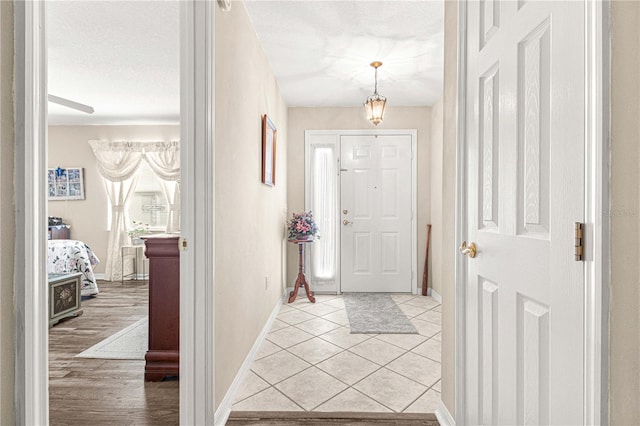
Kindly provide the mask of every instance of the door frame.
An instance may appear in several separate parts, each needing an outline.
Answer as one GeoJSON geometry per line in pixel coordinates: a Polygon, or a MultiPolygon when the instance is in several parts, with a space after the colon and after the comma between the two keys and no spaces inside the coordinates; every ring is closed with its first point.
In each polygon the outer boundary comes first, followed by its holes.
{"type": "Polygon", "coordinates": [[[14,5],[15,63],[15,163],[14,180],[16,222],[14,262],[15,338],[14,420],[16,424],[48,424],[49,404],[48,385],[48,330],[47,311],[46,260],[47,253],[45,236],[47,203],[45,178],[47,151],[47,71],[44,2],[15,1],[14,5]]]}
{"type": "MultiPolygon", "coordinates": [[[[337,256],[336,269],[336,291],[339,295],[342,291],[341,280],[341,249],[340,202],[341,198],[340,183],[340,164],[341,136],[368,136],[411,135],[411,163],[412,167],[411,178],[411,192],[412,212],[411,227],[412,239],[411,244],[412,268],[411,289],[412,294],[417,294],[417,284],[418,280],[417,273],[418,264],[417,253],[417,136],[417,129],[368,130],[305,130],[305,211],[311,209],[310,164],[310,155],[313,136],[331,136],[334,142],[324,141],[320,145],[335,145],[334,152],[335,152],[338,172],[337,180],[336,203],[337,208],[335,219],[337,223],[336,230],[336,250],[337,256]]],[[[308,250],[304,262],[310,266],[310,254],[308,250]]]]}
{"type": "MultiPolygon", "coordinates": [[[[585,155],[585,193],[584,220],[586,224],[586,249],[584,265],[585,276],[584,373],[585,380],[584,409],[584,424],[608,424],[608,364],[609,236],[609,220],[606,214],[609,196],[608,182],[609,122],[608,110],[609,102],[609,1],[593,2],[583,0],[585,4],[585,18],[586,44],[585,49],[586,103],[585,114],[586,128],[585,155]]],[[[467,2],[458,2],[458,36],[457,101],[456,111],[457,125],[456,158],[456,205],[455,246],[466,236],[466,155],[464,149],[466,133],[466,98],[467,65],[466,60],[467,2]]],[[[465,313],[466,259],[456,254],[455,278],[454,369],[454,418],[456,424],[465,424],[466,405],[464,388],[466,380],[465,363],[466,322],[465,313]]]]}
{"type": "MultiPolygon", "coordinates": [[[[215,73],[215,2],[182,1],[180,14],[181,64],[181,140],[190,142],[181,144],[181,160],[183,189],[181,193],[181,233],[189,248],[181,253],[180,323],[180,420],[181,424],[214,424],[214,261],[214,217],[215,73]]],[[[45,177],[47,150],[47,71],[45,1],[14,1],[15,61],[15,207],[16,215],[14,265],[15,329],[15,362],[14,411],[16,424],[34,424],[45,425],[49,423],[47,290],[45,285],[47,252],[45,235],[47,204],[45,177]]]]}

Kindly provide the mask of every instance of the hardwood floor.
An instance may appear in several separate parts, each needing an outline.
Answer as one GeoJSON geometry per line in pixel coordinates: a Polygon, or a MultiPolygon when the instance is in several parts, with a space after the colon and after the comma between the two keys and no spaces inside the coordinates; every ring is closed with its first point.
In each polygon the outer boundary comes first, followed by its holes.
{"type": "Polygon", "coordinates": [[[129,281],[123,286],[118,282],[98,281],[100,296],[82,301],[83,315],[60,322],[49,330],[50,370],[49,380],[50,403],[50,422],[51,426],[64,425],[177,425],[179,421],[179,381],[144,382],[144,360],[120,360],[73,358],[79,353],[147,315],[148,307],[148,283],[144,281],[129,281]]]}

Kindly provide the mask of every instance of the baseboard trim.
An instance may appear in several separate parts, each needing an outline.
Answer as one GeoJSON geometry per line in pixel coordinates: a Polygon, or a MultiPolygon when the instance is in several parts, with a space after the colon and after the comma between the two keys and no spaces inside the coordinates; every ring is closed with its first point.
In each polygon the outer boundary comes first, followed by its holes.
{"type": "MultiPolygon", "coordinates": [[[[256,339],[253,346],[247,355],[237,374],[215,413],[214,418],[214,425],[225,425],[231,412],[234,398],[250,368],[251,365],[257,353],[279,312],[282,305],[282,300],[278,298],[278,301],[261,332],[256,339]]],[[[282,299],[289,293],[285,290],[282,299]]]]}
{"type": "Polygon", "coordinates": [[[455,426],[455,421],[453,417],[441,399],[438,404],[438,408],[434,411],[437,419],[441,426],[455,426]]]}
{"type": "Polygon", "coordinates": [[[105,280],[105,273],[94,273],[94,275],[97,281],[98,280],[105,280]]]}
{"type": "Polygon", "coordinates": [[[434,290],[433,289],[429,289],[428,294],[430,296],[439,303],[442,303],[442,299],[440,294],[434,290]]]}

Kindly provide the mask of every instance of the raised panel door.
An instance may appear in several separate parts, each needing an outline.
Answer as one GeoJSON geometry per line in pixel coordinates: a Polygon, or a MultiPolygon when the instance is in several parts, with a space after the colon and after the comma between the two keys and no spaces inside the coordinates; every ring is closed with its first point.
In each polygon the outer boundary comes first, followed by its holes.
{"type": "Polygon", "coordinates": [[[573,260],[573,229],[575,221],[582,221],[584,201],[584,137],[585,115],[584,2],[481,1],[467,3],[467,44],[465,164],[465,239],[476,243],[478,251],[476,258],[466,258],[465,295],[465,418],[458,421],[465,424],[583,424],[584,385],[583,380],[583,328],[584,279],[582,264],[573,260]]]}
{"type": "Polygon", "coordinates": [[[411,246],[412,242],[411,229],[411,166],[411,135],[378,135],[348,136],[342,135],[341,140],[341,173],[340,177],[341,199],[341,289],[345,292],[411,292],[411,246]]]}

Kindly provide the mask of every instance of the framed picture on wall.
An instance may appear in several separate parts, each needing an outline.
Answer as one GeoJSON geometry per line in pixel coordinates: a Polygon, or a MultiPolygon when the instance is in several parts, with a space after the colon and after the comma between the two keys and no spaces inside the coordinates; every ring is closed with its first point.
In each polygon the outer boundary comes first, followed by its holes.
{"type": "Polygon", "coordinates": [[[274,186],[276,181],[276,137],[277,131],[275,126],[265,113],[262,118],[262,182],[270,186],[274,186]]]}
{"type": "Polygon", "coordinates": [[[49,168],[47,173],[48,191],[48,200],[85,200],[83,168],[74,167],[64,168],[58,167],[56,168],[49,168]]]}

